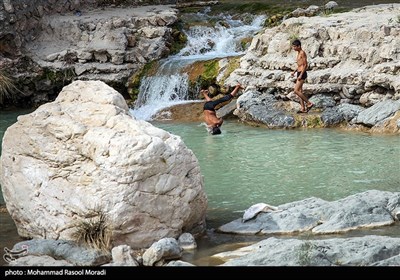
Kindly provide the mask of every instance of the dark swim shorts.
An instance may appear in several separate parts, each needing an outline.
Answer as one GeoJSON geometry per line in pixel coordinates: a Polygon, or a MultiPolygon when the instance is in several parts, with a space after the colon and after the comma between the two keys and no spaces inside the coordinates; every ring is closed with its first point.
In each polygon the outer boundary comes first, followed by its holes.
{"type": "Polygon", "coordinates": [[[215,107],[221,103],[228,101],[229,101],[234,97],[230,94],[228,94],[224,96],[223,97],[213,101],[207,101],[204,105],[203,110],[206,110],[215,111],[215,107]]]}
{"type": "MultiPolygon", "coordinates": [[[[307,71],[305,71],[301,77],[301,80],[306,80],[307,76],[307,71]]],[[[302,71],[297,71],[296,74],[297,78],[298,78],[301,72],[302,71]]]]}
{"type": "Polygon", "coordinates": [[[204,110],[215,111],[215,106],[213,102],[211,101],[209,101],[205,103],[203,109],[204,110]]]}

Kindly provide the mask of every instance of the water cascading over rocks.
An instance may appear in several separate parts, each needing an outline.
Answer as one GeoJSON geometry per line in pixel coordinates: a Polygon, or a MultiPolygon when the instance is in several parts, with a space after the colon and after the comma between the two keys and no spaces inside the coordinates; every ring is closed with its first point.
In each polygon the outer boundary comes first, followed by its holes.
{"type": "Polygon", "coordinates": [[[105,225],[110,235],[112,245],[127,244],[134,248],[146,247],[164,237],[178,237],[182,232],[201,233],[205,228],[205,214],[207,206],[207,198],[203,188],[204,183],[197,158],[179,137],[157,128],[146,122],[136,120],[129,115],[128,107],[121,94],[100,81],[77,81],[63,88],[56,101],[41,106],[31,114],[20,116],[15,124],[8,128],[4,136],[0,170],[1,185],[6,206],[17,227],[20,236],[30,238],[73,239],[79,225],[92,219],[96,213],[105,216],[105,225]]]}

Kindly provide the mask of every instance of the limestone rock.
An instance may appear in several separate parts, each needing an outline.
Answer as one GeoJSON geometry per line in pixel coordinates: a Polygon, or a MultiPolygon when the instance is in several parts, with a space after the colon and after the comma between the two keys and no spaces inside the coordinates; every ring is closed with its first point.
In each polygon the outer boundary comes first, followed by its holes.
{"type": "Polygon", "coordinates": [[[16,224],[19,235],[29,238],[74,239],[79,224],[90,221],[103,214],[112,245],[127,244],[134,249],[146,247],[163,237],[177,237],[184,231],[198,234],[204,230],[207,199],[203,187],[203,182],[198,161],[193,152],[187,148],[180,137],[173,135],[146,122],[135,120],[129,113],[128,107],[121,94],[100,81],[77,81],[65,87],[54,102],[43,105],[31,114],[20,116],[15,124],[9,127],[4,134],[0,173],[0,179],[4,198],[8,210],[16,224]]]}
{"type": "Polygon", "coordinates": [[[277,209],[279,208],[263,203],[258,203],[253,205],[244,212],[242,220],[244,222],[253,218],[258,214],[262,212],[271,212],[279,210],[277,209]]]}
{"type": "Polygon", "coordinates": [[[157,242],[153,243],[151,247],[144,252],[143,257],[143,264],[146,266],[152,266],[158,262],[166,260],[171,260],[180,258],[182,255],[182,249],[179,245],[176,239],[172,238],[163,238],[157,242]]]}
{"type": "Polygon", "coordinates": [[[111,252],[112,254],[113,265],[118,266],[139,266],[139,264],[135,258],[134,257],[134,253],[131,247],[127,245],[120,245],[118,246],[113,248],[111,252]]]}
{"type": "Polygon", "coordinates": [[[396,266],[400,265],[399,251],[400,249],[400,239],[386,236],[372,236],[355,237],[351,238],[335,238],[320,240],[311,240],[283,239],[272,237],[257,243],[241,249],[223,254],[215,255],[225,261],[224,266],[350,266],[391,265],[396,266]]]}
{"type": "Polygon", "coordinates": [[[195,239],[192,234],[188,233],[183,233],[183,234],[179,236],[178,241],[180,247],[185,250],[189,250],[197,248],[197,244],[195,239]]]}

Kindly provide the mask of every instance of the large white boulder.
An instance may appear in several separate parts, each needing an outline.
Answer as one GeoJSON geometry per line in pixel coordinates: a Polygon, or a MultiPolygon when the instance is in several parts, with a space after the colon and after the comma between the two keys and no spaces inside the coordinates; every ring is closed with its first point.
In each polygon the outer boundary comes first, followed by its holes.
{"type": "Polygon", "coordinates": [[[129,109],[121,94],[100,81],[77,81],[63,88],[55,101],[41,106],[31,114],[20,116],[15,124],[9,127],[4,135],[0,169],[0,181],[7,208],[16,224],[19,235],[29,238],[74,239],[78,224],[93,221],[93,210],[105,214],[107,227],[111,232],[111,245],[127,244],[133,248],[144,248],[164,237],[178,237],[182,232],[201,233],[205,228],[205,216],[207,205],[207,198],[203,188],[204,183],[197,158],[178,136],[173,135],[146,122],[135,120],[129,113],[129,109]]]}

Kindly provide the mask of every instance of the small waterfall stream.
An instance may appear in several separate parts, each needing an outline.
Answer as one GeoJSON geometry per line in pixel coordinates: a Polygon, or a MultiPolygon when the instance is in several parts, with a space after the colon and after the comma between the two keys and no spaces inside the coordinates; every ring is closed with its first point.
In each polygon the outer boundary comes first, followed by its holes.
{"type": "MultiPolygon", "coordinates": [[[[182,31],[186,34],[188,40],[186,46],[177,54],[161,61],[159,68],[154,76],[144,77],[141,82],[138,99],[134,107],[131,111],[135,118],[149,121],[155,113],[164,108],[181,103],[188,102],[188,89],[189,83],[187,74],[182,72],[182,68],[196,61],[207,60],[231,56],[235,56],[243,54],[243,50],[240,43],[242,39],[253,36],[261,29],[265,20],[265,16],[255,16],[250,23],[245,23],[238,19],[234,19],[230,16],[223,16],[213,27],[205,26],[194,26],[187,30],[182,31]]],[[[211,18],[205,13],[199,13],[194,16],[210,22],[211,18]]]]}

